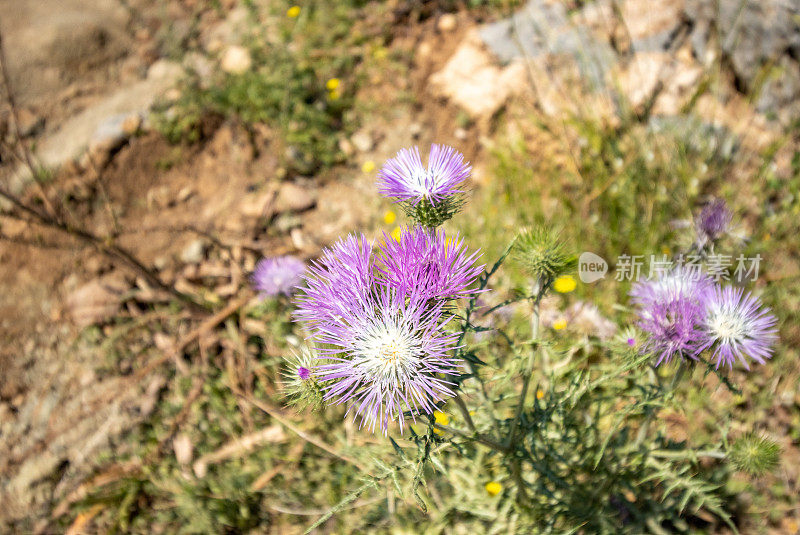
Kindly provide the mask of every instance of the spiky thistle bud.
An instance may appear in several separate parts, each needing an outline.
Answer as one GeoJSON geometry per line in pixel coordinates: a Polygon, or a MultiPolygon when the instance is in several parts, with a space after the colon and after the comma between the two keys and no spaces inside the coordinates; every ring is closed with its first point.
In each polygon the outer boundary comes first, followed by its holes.
{"type": "Polygon", "coordinates": [[[753,432],[746,434],[734,441],[729,450],[728,455],[729,458],[736,468],[755,476],[761,475],[771,470],[778,465],[781,448],[777,443],[753,432]]]}
{"type": "Polygon", "coordinates": [[[464,203],[462,197],[455,195],[436,203],[426,198],[420,201],[415,204],[410,202],[402,202],[401,206],[406,215],[410,218],[417,224],[424,227],[433,228],[437,228],[450,219],[461,209],[464,203]]]}
{"type": "Polygon", "coordinates": [[[567,251],[564,241],[558,232],[543,226],[538,226],[524,229],[517,235],[512,246],[512,258],[531,276],[536,280],[541,290],[548,286],[555,279],[573,269],[577,262],[575,256],[567,251]]]}
{"type": "Polygon", "coordinates": [[[288,404],[302,410],[310,406],[315,411],[323,406],[323,390],[314,372],[315,356],[311,349],[304,347],[298,352],[287,358],[287,366],[284,372],[283,390],[289,401],[288,404]]]}

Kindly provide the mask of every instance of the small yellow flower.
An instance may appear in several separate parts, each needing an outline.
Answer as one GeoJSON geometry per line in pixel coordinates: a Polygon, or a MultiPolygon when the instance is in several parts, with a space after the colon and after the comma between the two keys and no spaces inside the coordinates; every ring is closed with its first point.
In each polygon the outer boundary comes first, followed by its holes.
{"type": "Polygon", "coordinates": [[[370,160],[366,160],[362,165],[362,172],[366,173],[370,173],[374,171],[376,167],[375,163],[370,160]]]}
{"type": "Polygon", "coordinates": [[[562,330],[567,327],[567,322],[565,318],[560,318],[554,322],[552,326],[554,330],[562,330]]]}
{"type": "Polygon", "coordinates": [[[341,97],[341,93],[337,90],[332,90],[328,92],[328,98],[331,100],[337,100],[341,97]]]}
{"type": "Polygon", "coordinates": [[[338,88],[340,84],[340,80],[337,78],[332,78],[326,81],[326,87],[329,91],[333,91],[338,88]]]}
{"type": "Polygon", "coordinates": [[[485,488],[487,493],[491,496],[495,496],[502,492],[502,486],[499,482],[495,481],[490,482],[486,483],[485,488]]]}
{"type": "Polygon", "coordinates": [[[395,227],[391,233],[392,238],[399,242],[401,238],[402,233],[402,229],[398,226],[399,227],[395,227]]]}
{"type": "Polygon", "coordinates": [[[384,47],[383,46],[375,48],[372,54],[373,56],[376,60],[381,60],[386,58],[388,54],[388,50],[384,47]]]}
{"type": "MultiPolygon", "coordinates": [[[[449,425],[450,419],[448,415],[442,412],[438,411],[434,411],[434,418],[436,423],[440,425],[449,425]]],[[[439,435],[443,435],[445,433],[439,429],[434,428],[434,433],[439,435]]]]}
{"type": "Polygon", "coordinates": [[[543,399],[545,395],[545,393],[543,390],[539,389],[536,393],[536,399],[539,400],[543,399]]]}
{"type": "Polygon", "coordinates": [[[450,421],[450,419],[448,415],[440,411],[434,411],[434,415],[435,421],[437,424],[444,425],[448,425],[450,421]]]}
{"type": "Polygon", "coordinates": [[[665,246],[663,246],[661,250],[662,254],[666,255],[670,255],[671,251],[669,247],[665,246]]]}
{"type": "Polygon", "coordinates": [[[383,220],[385,224],[390,225],[394,223],[395,222],[397,217],[395,212],[391,211],[393,210],[387,210],[383,216],[383,220]]]}
{"type": "Polygon", "coordinates": [[[763,240],[766,241],[770,241],[771,239],[771,235],[770,233],[766,233],[764,236],[763,240]]]}
{"type": "Polygon", "coordinates": [[[301,9],[298,5],[294,5],[287,10],[286,15],[291,18],[295,18],[299,16],[301,9]]]}
{"type": "Polygon", "coordinates": [[[553,284],[553,288],[560,293],[567,293],[571,292],[576,289],[577,284],[574,278],[570,275],[560,276],[561,277],[556,278],[553,284]]]}

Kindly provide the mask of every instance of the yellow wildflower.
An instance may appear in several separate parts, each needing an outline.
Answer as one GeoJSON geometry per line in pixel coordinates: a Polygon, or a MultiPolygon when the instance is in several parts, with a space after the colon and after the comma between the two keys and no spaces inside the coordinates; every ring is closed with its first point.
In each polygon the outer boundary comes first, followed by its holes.
{"type": "Polygon", "coordinates": [[[564,275],[556,278],[553,284],[553,288],[560,293],[568,293],[576,289],[577,284],[575,280],[572,276],[568,275],[564,275]]]}
{"type": "Polygon", "coordinates": [[[395,227],[391,233],[392,238],[399,242],[401,238],[402,233],[402,229],[398,226],[399,227],[395,227]]]}
{"type": "Polygon", "coordinates": [[[340,84],[340,80],[337,78],[332,78],[326,81],[326,87],[329,91],[333,91],[337,89],[339,89],[338,88],[340,84]]]}
{"type": "Polygon", "coordinates": [[[393,224],[396,220],[397,216],[396,215],[392,210],[387,210],[383,216],[383,220],[385,224],[389,225],[393,224]]]}
{"type": "Polygon", "coordinates": [[[539,400],[543,399],[545,395],[545,393],[543,390],[539,389],[536,393],[536,399],[539,400]]]}
{"type": "Polygon", "coordinates": [[[448,415],[440,411],[434,411],[434,415],[435,421],[437,424],[444,425],[448,425],[450,421],[450,419],[448,415]]]}
{"type": "Polygon", "coordinates": [[[375,163],[370,160],[366,160],[362,165],[362,172],[366,173],[370,173],[374,171],[376,167],[375,163]]]}
{"type": "Polygon", "coordinates": [[[301,9],[298,5],[294,5],[287,10],[286,15],[291,18],[295,18],[299,16],[301,9]]]}
{"type": "Polygon", "coordinates": [[[495,496],[499,494],[502,490],[502,486],[499,482],[495,481],[490,482],[486,483],[485,488],[487,493],[491,496],[495,496]]]}
{"type": "Polygon", "coordinates": [[[554,330],[562,330],[567,327],[567,322],[565,318],[560,318],[554,322],[552,326],[554,330]]]}

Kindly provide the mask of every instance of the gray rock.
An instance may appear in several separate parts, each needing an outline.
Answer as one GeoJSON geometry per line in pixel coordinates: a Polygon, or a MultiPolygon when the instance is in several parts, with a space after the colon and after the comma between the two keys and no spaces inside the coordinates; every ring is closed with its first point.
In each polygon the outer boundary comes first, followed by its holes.
{"type": "Polygon", "coordinates": [[[584,77],[596,86],[604,84],[606,71],[616,62],[615,54],[609,45],[594,38],[586,28],[571,22],[571,18],[562,4],[540,0],[530,0],[527,5],[509,18],[483,26],[480,30],[481,39],[498,58],[501,62],[506,63],[518,58],[540,61],[549,56],[568,56],[574,59],[584,77]]]}
{"type": "Polygon", "coordinates": [[[500,109],[511,95],[527,85],[527,72],[522,61],[515,61],[504,67],[498,66],[491,55],[480,42],[480,38],[475,32],[469,32],[451,57],[441,69],[430,76],[428,80],[430,91],[447,98],[464,110],[474,119],[490,117],[500,109]]]}
{"type": "Polygon", "coordinates": [[[89,150],[92,152],[102,150],[110,151],[115,149],[122,145],[128,136],[124,130],[123,126],[129,114],[122,113],[111,116],[101,122],[92,134],[89,144],[89,150]]]}
{"type": "MultiPolygon", "coordinates": [[[[143,113],[150,108],[156,98],[168,90],[179,78],[183,71],[179,64],[161,60],[150,66],[147,79],[121,89],[65,121],[58,130],[49,135],[45,135],[37,145],[36,157],[45,168],[56,168],[77,157],[87,149],[98,130],[102,128],[106,132],[111,132],[110,123],[103,127],[104,122],[120,117],[124,118],[133,113],[143,113]]],[[[30,178],[30,172],[26,167],[21,165],[10,179],[11,188],[15,191],[20,191],[30,178]]]]}
{"type": "Polygon", "coordinates": [[[692,23],[694,29],[691,38],[694,54],[703,59],[707,51],[707,36],[710,28],[715,28],[720,37],[722,51],[731,67],[741,88],[748,92],[758,90],[757,108],[762,112],[777,111],[797,117],[800,107],[798,99],[800,84],[800,3],[796,0],[761,0],[757,2],[729,0],[686,0],[685,15],[692,23]],[[765,65],[773,65],[772,76],[767,76],[763,87],[759,87],[765,65]]]}

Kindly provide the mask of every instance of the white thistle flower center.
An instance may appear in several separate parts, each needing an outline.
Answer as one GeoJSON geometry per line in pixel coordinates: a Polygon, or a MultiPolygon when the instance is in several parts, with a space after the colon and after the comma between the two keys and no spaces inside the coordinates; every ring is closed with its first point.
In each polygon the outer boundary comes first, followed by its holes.
{"type": "Polygon", "coordinates": [[[420,358],[420,344],[411,334],[393,325],[379,325],[363,340],[363,346],[359,363],[367,374],[373,375],[377,379],[392,382],[401,381],[411,376],[416,368],[420,358]]]}
{"type": "Polygon", "coordinates": [[[708,324],[709,329],[717,338],[728,341],[741,341],[745,339],[748,331],[746,323],[743,317],[734,310],[723,308],[718,308],[711,312],[708,324]]]}
{"type": "Polygon", "coordinates": [[[411,176],[414,187],[421,195],[426,197],[431,194],[430,187],[433,183],[429,179],[429,175],[428,171],[424,169],[415,169],[411,176]]]}

